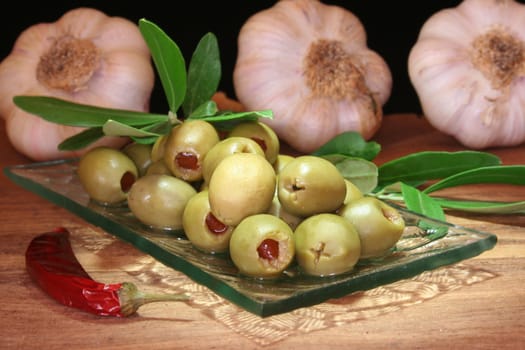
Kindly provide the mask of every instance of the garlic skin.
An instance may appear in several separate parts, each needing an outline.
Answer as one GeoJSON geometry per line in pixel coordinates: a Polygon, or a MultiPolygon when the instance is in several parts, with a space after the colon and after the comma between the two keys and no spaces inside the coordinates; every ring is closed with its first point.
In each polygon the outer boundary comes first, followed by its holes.
{"type": "Polygon", "coordinates": [[[386,62],[375,52],[367,48],[365,29],[358,18],[351,12],[341,7],[324,4],[316,0],[280,0],[272,7],[252,15],[241,28],[238,38],[238,54],[233,73],[233,80],[236,98],[249,110],[272,109],[275,119],[263,121],[273,128],[279,137],[295,149],[308,154],[341,133],[347,131],[357,131],[366,139],[371,138],[381,125],[383,115],[382,108],[390,96],[392,85],[392,75],[386,62]]]}
{"type": "Polygon", "coordinates": [[[517,145],[525,141],[525,5],[512,0],[465,0],[456,7],[442,10],[432,15],[422,26],[417,40],[410,52],[408,62],[409,76],[418,96],[425,116],[435,128],[454,137],[464,146],[474,149],[517,145]]]}
{"type": "Polygon", "coordinates": [[[101,145],[120,147],[130,140],[126,138],[114,137],[105,137],[87,148],[73,152],[59,151],[57,147],[59,143],[84,129],[52,123],[18,108],[12,101],[14,96],[26,95],[50,96],[75,102],[103,107],[141,111],[148,111],[151,93],[154,85],[154,71],[149,50],[136,24],[122,17],[110,17],[96,9],[86,8],[77,8],[66,13],[54,23],[39,23],[28,28],[19,35],[10,54],[0,64],[0,115],[5,120],[7,135],[16,150],[34,160],[41,161],[80,155],[92,148],[101,145]]]}

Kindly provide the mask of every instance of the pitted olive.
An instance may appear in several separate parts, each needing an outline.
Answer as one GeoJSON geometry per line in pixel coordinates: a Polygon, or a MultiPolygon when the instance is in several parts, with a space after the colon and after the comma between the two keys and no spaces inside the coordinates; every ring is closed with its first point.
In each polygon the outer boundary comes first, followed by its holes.
{"type": "Polygon", "coordinates": [[[235,228],[230,238],[229,249],[230,255],[233,262],[241,274],[248,276],[262,278],[271,278],[279,276],[293,261],[295,254],[295,249],[292,229],[281,219],[270,214],[257,214],[245,218],[235,228]]]}
{"type": "Polygon", "coordinates": [[[186,205],[190,198],[194,196],[197,192],[191,185],[183,180],[173,176],[167,175],[158,175],[154,174],[141,177],[134,183],[129,192],[128,197],[128,207],[138,220],[147,225],[155,228],[168,229],[181,229],[183,212],[186,205]]]}
{"type": "Polygon", "coordinates": [[[151,151],[151,158],[152,162],[154,162],[165,159],[164,158],[165,149],[166,145],[166,142],[168,138],[168,135],[162,135],[157,138],[157,139],[153,145],[151,151]]]}
{"type": "Polygon", "coordinates": [[[211,213],[208,197],[208,191],[204,190],[199,192],[188,201],[183,213],[183,226],[186,236],[195,247],[206,252],[217,253],[226,252],[229,247],[229,241],[233,231],[233,227],[226,225],[221,222],[211,213]]]}
{"type": "Polygon", "coordinates": [[[296,259],[298,264],[304,272],[311,275],[322,276],[326,276],[335,275],[347,272],[353,269],[360,257],[361,247],[359,236],[356,230],[349,221],[335,214],[329,213],[322,213],[308,217],[299,224],[294,232],[296,259]]]}
{"type": "Polygon", "coordinates": [[[246,121],[236,125],[229,133],[229,137],[238,136],[250,138],[259,144],[264,152],[268,161],[272,164],[276,161],[280,148],[280,143],[277,135],[273,129],[260,121],[246,121]]]}
{"type": "Polygon", "coordinates": [[[278,176],[278,197],[281,204],[286,211],[294,215],[305,217],[320,213],[336,211],[339,207],[343,205],[346,194],[346,186],[344,178],[336,167],[330,162],[323,158],[315,156],[306,155],[304,156],[299,156],[290,161],[281,171],[278,176]]]}
{"type": "Polygon", "coordinates": [[[294,230],[297,226],[304,218],[288,213],[282,206],[278,199],[277,195],[275,193],[272,203],[268,212],[270,214],[276,216],[280,218],[284,221],[294,230]]]}
{"type": "Polygon", "coordinates": [[[143,176],[152,162],[151,158],[152,146],[148,144],[142,144],[133,142],[126,145],[122,150],[126,155],[132,159],[136,166],[139,174],[139,176],[143,176]]]}
{"type": "Polygon", "coordinates": [[[125,154],[121,151],[113,148],[105,147],[97,147],[84,154],[79,161],[77,172],[80,182],[87,193],[93,201],[103,205],[111,205],[120,204],[126,201],[129,189],[138,177],[138,171],[134,162],[125,154]]]}
{"type": "Polygon", "coordinates": [[[276,161],[273,164],[274,169],[276,172],[276,174],[279,174],[282,170],[289,162],[295,158],[295,157],[289,155],[283,154],[278,154],[276,161]]]}
{"type": "Polygon", "coordinates": [[[363,194],[361,190],[353,183],[349,180],[345,178],[346,190],[346,194],[344,202],[344,204],[346,204],[350,202],[363,197],[363,194]]]}
{"type": "Polygon", "coordinates": [[[187,120],[172,129],[166,142],[164,153],[164,161],[168,167],[175,176],[187,181],[197,181],[202,179],[202,162],[207,153],[215,144],[219,142],[219,136],[217,131],[211,123],[201,120],[187,120]]]}
{"type": "Polygon", "coordinates": [[[255,153],[264,156],[264,152],[260,146],[254,141],[245,137],[229,137],[222,140],[213,146],[206,155],[202,164],[203,178],[204,182],[208,183],[214,170],[221,161],[226,157],[235,153],[255,153]]]}
{"type": "Polygon", "coordinates": [[[276,176],[272,166],[263,155],[252,153],[234,153],[221,161],[217,166],[210,179],[208,187],[211,210],[215,217],[227,225],[236,226],[244,218],[251,215],[267,212],[271,205],[275,192],[276,180],[276,176]]]}
{"type": "Polygon", "coordinates": [[[167,166],[163,159],[161,159],[151,163],[146,171],[146,175],[158,174],[171,175],[173,176],[170,169],[167,166]]]}
{"type": "Polygon", "coordinates": [[[365,196],[345,204],[339,211],[339,215],[347,219],[356,229],[359,234],[361,242],[361,258],[371,258],[384,256],[389,253],[399,240],[405,228],[405,222],[398,210],[378,198],[365,196]]]}

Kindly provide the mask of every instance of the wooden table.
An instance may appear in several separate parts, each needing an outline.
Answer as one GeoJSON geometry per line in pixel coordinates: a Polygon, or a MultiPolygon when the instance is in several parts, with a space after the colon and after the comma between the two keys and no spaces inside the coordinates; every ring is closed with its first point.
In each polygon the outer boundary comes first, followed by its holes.
{"type": "MultiPolygon", "coordinates": [[[[14,184],[3,175],[0,179],[0,242],[0,298],[1,302],[0,348],[7,349],[107,349],[261,349],[265,348],[300,349],[412,349],[525,349],[525,218],[517,215],[470,215],[458,213],[449,216],[450,222],[496,234],[498,238],[495,248],[473,258],[410,279],[287,314],[261,319],[240,309],[189,280],[183,275],[158,263],[148,256],[61,208],[14,184]],[[29,242],[35,235],[61,225],[71,228],[73,232],[87,232],[106,242],[104,249],[94,248],[96,255],[75,243],[79,259],[95,279],[116,283],[129,278],[143,289],[153,290],[164,283],[183,283],[193,290],[197,303],[158,303],[142,306],[137,315],[127,318],[109,318],[99,317],[57,304],[32,283],[25,270],[24,253],[29,242]]],[[[378,164],[395,157],[422,150],[459,150],[463,148],[452,139],[436,131],[416,115],[401,114],[386,116],[383,126],[374,139],[382,145],[382,152],[376,160],[378,164]]],[[[502,186],[469,186],[450,193],[460,197],[500,200],[525,200],[525,188],[502,186]]],[[[26,158],[16,153],[6,140],[3,124],[0,130],[1,167],[30,162],[26,158]]],[[[525,146],[487,150],[499,155],[505,164],[525,164],[525,146]]]]}

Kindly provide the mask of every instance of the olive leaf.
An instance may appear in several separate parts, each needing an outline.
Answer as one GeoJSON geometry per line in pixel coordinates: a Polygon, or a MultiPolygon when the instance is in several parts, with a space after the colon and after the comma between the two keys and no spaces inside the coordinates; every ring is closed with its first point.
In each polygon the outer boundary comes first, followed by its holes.
{"type": "Polygon", "coordinates": [[[145,19],[139,19],[139,29],[149,48],[158,74],[160,78],[168,103],[170,111],[175,115],[185,99],[187,84],[186,67],[184,58],[177,44],[161,29],[155,24],[145,19]]]}
{"type": "Polygon", "coordinates": [[[322,156],[332,154],[337,154],[365,159],[370,161],[374,159],[380,151],[381,147],[377,142],[371,141],[367,141],[357,132],[353,131],[350,131],[339,134],[310,154],[317,156],[322,156]]]}
{"type": "Polygon", "coordinates": [[[246,120],[256,120],[259,118],[273,118],[273,112],[270,110],[262,110],[258,111],[253,111],[239,112],[233,113],[229,112],[221,113],[211,116],[199,118],[200,119],[208,121],[227,121],[242,118],[246,120]]]}
{"type": "Polygon", "coordinates": [[[525,166],[521,165],[500,165],[498,166],[489,166],[472,169],[454,174],[428,187],[424,191],[425,193],[429,193],[449,187],[471,184],[496,183],[518,185],[525,185],[525,166]]]}
{"type": "Polygon", "coordinates": [[[208,100],[203,103],[195,108],[196,109],[193,109],[191,113],[187,115],[187,119],[201,119],[212,116],[219,112],[217,104],[213,101],[212,100],[208,100]]]}
{"type": "Polygon", "coordinates": [[[126,124],[122,123],[112,120],[108,120],[102,128],[104,135],[111,136],[126,136],[141,137],[160,136],[159,134],[148,131],[143,129],[135,128],[126,124]]]}
{"type": "Polygon", "coordinates": [[[487,214],[512,214],[525,213],[525,201],[511,202],[497,202],[483,201],[461,200],[454,200],[446,198],[437,197],[433,197],[435,201],[445,208],[469,212],[487,214]]]}
{"type": "Polygon", "coordinates": [[[219,130],[223,130],[227,131],[230,130],[238,124],[245,121],[255,121],[261,118],[266,118],[273,119],[273,112],[270,110],[261,110],[259,111],[234,112],[226,111],[221,111],[216,114],[207,116],[208,115],[192,115],[189,119],[198,119],[207,121],[211,123],[219,130]]]}
{"type": "Polygon", "coordinates": [[[475,151],[462,151],[458,152],[424,152],[416,153],[390,161],[379,168],[379,186],[372,192],[380,198],[406,202],[407,207],[411,206],[414,211],[426,214],[434,218],[440,218],[429,211],[424,206],[437,204],[442,208],[481,213],[514,213],[523,211],[525,204],[521,202],[502,203],[486,201],[471,201],[425,196],[442,189],[471,184],[499,183],[504,184],[525,185],[525,166],[519,165],[502,165],[500,159],[491,153],[475,151]],[[435,180],[439,180],[421,190],[417,197],[412,194],[405,187],[409,184],[415,188],[420,187],[428,180],[435,180]],[[404,191],[399,188],[400,182],[404,182],[404,191]],[[414,169],[408,173],[407,168],[414,169]],[[435,203],[426,203],[430,201],[435,203]]]}
{"type": "Polygon", "coordinates": [[[431,197],[423,192],[414,187],[410,186],[406,184],[402,183],[401,185],[401,189],[406,207],[410,210],[438,220],[445,221],[445,215],[443,210],[440,204],[431,197]]]}
{"type": "Polygon", "coordinates": [[[313,152],[312,151],[311,155],[323,157],[335,165],[343,176],[359,188],[362,193],[369,193],[377,186],[378,176],[377,166],[371,162],[379,153],[381,148],[379,144],[373,141],[366,141],[358,132],[352,131],[347,131],[336,136],[313,152]]]}
{"type": "Polygon", "coordinates": [[[350,181],[363,193],[370,193],[377,185],[378,172],[375,164],[367,160],[356,157],[351,157],[339,154],[330,154],[330,155],[321,156],[335,165],[344,178],[350,181]]]}
{"type": "Polygon", "coordinates": [[[81,149],[86,147],[104,136],[103,127],[109,120],[132,127],[143,127],[160,123],[166,123],[169,116],[156,114],[100,107],[76,103],[52,97],[42,96],[15,96],[13,99],[15,105],[28,112],[39,116],[43,119],[52,122],[69,126],[83,127],[87,129],[65,140],[58,145],[58,150],[68,151],[81,149]]]}
{"type": "Polygon", "coordinates": [[[389,161],[379,167],[379,185],[382,186],[397,182],[420,181],[439,179],[453,175],[460,172],[485,166],[497,165],[501,164],[501,160],[496,156],[490,153],[475,151],[461,151],[455,152],[433,151],[425,151],[414,153],[389,161]]]}
{"type": "Polygon", "coordinates": [[[83,131],[78,133],[71,137],[65,140],[58,145],[58,149],[62,151],[77,150],[88,146],[97,140],[104,136],[102,129],[102,127],[92,127],[94,128],[89,128],[83,131]]]}
{"type": "Polygon", "coordinates": [[[168,120],[167,115],[163,115],[143,112],[125,110],[106,108],[76,103],[52,97],[42,96],[16,96],[12,99],[16,105],[27,112],[35,114],[46,120],[51,122],[70,126],[83,127],[101,127],[109,120],[113,120],[131,126],[141,126],[149,124],[168,120]]]}
{"type": "Polygon", "coordinates": [[[188,86],[183,104],[184,115],[191,115],[196,108],[212,98],[218,87],[221,77],[221,67],[219,49],[217,39],[213,33],[207,33],[199,42],[192,56],[188,70],[187,82],[188,86]]]}

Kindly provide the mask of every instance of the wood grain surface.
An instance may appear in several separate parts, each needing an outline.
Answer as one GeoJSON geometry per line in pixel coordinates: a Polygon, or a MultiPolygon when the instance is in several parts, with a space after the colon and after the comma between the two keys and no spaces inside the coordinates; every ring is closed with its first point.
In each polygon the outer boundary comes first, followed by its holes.
{"type": "MultiPolygon", "coordinates": [[[[467,227],[496,234],[499,240],[494,248],[475,257],[418,277],[314,307],[304,309],[292,314],[262,320],[246,313],[211,293],[194,285],[178,272],[161,265],[129,245],[94,227],[69,212],[18,186],[2,175],[0,179],[0,311],[0,348],[9,349],[302,349],[525,349],[525,220],[523,215],[479,215],[449,212],[448,221],[467,227]],[[109,282],[121,282],[123,278],[134,278],[140,288],[154,290],[168,278],[174,283],[185,283],[206,300],[201,303],[158,303],[143,306],[136,315],[128,318],[109,318],[99,317],[58,304],[42,292],[30,279],[25,270],[24,252],[29,242],[34,236],[58,226],[65,226],[78,231],[89,232],[107,241],[107,246],[94,254],[81,246],[79,237],[75,241],[79,259],[93,277],[109,282]],[[148,267],[147,279],[137,266],[148,267]],[[345,310],[334,318],[335,310],[345,310]]],[[[396,157],[423,150],[459,150],[464,149],[450,137],[435,131],[423,118],[409,114],[388,115],[374,139],[382,145],[382,151],[376,160],[378,164],[396,157]]],[[[525,187],[494,186],[467,186],[447,192],[451,196],[497,200],[525,200],[525,187]]],[[[0,126],[1,167],[31,162],[11,148],[5,135],[5,125],[0,126]]],[[[525,164],[525,146],[487,150],[499,156],[505,164],[525,164]]]]}

